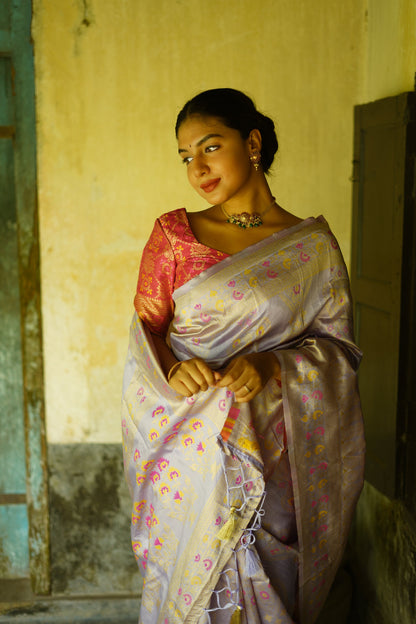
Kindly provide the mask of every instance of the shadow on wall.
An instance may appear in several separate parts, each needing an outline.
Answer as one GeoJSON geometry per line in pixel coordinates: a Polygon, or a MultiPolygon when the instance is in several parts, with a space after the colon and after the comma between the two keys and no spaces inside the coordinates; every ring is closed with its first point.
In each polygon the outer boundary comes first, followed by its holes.
{"type": "Polygon", "coordinates": [[[402,502],[395,500],[390,500],[367,482],[359,501],[350,537],[350,550],[351,564],[355,579],[355,607],[360,616],[359,622],[366,624],[414,624],[416,620],[416,523],[402,502]]]}

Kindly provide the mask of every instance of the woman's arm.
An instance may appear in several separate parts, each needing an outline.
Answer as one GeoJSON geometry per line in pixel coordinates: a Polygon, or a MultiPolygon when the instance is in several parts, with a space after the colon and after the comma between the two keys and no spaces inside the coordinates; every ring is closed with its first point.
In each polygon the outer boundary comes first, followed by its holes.
{"type": "Polygon", "coordinates": [[[170,386],[183,396],[189,397],[201,391],[206,391],[209,386],[225,387],[234,392],[236,402],[247,402],[254,398],[264,387],[272,376],[280,380],[280,365],[274,353],[270,352],[249,354],[234,358],[223,372],[213,371],[200,357],[182,361],[177,360],[164,339],[160,335],[152,334],[154,345],[158,355],[161,367],[167,379],[170,386]]]}

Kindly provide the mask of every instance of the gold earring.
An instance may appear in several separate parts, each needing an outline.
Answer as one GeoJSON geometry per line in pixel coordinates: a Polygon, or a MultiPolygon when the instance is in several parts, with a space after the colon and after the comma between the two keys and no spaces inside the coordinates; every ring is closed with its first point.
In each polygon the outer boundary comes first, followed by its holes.
{"type": "Polygon", "coordinates": [[[256,171],[258,171],[259,170],[261,157],[259,153],[257,152],[256,152],[250,156],[250,160],[252,163],[256,171]]]}

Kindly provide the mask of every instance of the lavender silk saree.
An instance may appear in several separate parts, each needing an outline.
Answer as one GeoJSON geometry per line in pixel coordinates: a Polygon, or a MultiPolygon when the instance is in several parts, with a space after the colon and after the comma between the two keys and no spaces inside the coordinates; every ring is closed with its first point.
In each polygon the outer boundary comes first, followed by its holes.
{"type": "Polygon", "coordinates": [[[252,402],[236,404],[228,389],[212,388],[189,399],[179,396],[165,383],[150,333],[135,313],[132,324],[123,387],[123,443],[126,475],[133,501],[131,530],[133,547],[144,582],[140,619],[141,624],[224,624],[236,621],[251,624],[267,622],[313,624],[323,604],[343,554],[351,519],[363,483],[364,443],[356,374],[361,355],[353,342],[348,276],[339,248],[324,219],[310,218],[210,267],[174,291],[175,313],[167,338],[178,360],[198,356],[219,370],[238,354],[273,350],[281,364],[281,383],[273,378],[252,402]]]}

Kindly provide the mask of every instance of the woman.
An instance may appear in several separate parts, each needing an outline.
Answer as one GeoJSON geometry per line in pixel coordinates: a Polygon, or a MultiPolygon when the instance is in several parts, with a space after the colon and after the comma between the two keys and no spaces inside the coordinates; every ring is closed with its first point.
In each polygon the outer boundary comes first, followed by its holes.
{"type": "Polygon", "coordinates": [[[348,275],[338,246],[323,217],[300,220],[277,204],[265,178],[278,147],[273,121],[258,112],[250,98],[232,89],[214,89],[195,96],[179,113],[176,125],[179,155],[185,165],[190,185],[211,205],[204,211],[189,213],[183,208],[163,215],[157,220],[142,257],[124,381],[123,426],[125,469],[133,500],[132,543],[144,581],[140,620],[143,624],[260,622],[314,624],[328,592],[343,553],[354,507],[362,486],[364,447],[356,374],[361,355],[353,341],[348,275]]]}

